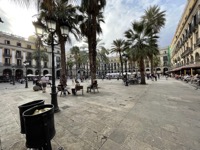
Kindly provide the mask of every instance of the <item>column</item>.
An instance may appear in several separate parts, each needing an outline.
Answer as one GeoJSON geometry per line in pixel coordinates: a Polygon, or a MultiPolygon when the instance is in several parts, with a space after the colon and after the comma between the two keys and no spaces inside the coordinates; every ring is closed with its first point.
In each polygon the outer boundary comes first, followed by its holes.
{"type": "Polygon", "coordinates": [[[14,50],[12,50],[12,64],[16,64],[16,60],[15,57],[16,51],[14,50]]]}
{"type": "Polygon", "coordinates": [[[2,64],[2,57],[1,56],[3,56],[2,51],[4,51],[0,48],[0,64],[2,64]]]}

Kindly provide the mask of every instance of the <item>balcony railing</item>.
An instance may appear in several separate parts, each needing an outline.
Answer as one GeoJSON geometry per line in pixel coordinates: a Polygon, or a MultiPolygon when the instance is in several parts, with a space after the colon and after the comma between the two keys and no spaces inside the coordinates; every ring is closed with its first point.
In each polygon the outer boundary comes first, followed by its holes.
{"type": "Polygon", "coordinates": [[[4,66],[11,66],[11,64],[9,63],[4,63],[4,66]]]}
{"type": "Polygon", "coordinates": [[[18,59],[23,59],[23,56],[21,55],[16,55],[15,57],[18,59]]]}
{"type": "Polygon", "coordinates": [[[26,56],[26,60],[32,60],[32,56],[26,56]]]}
{"type": "Polygon", "coordinates": [[[17,68],[21,68],[25,67],[21,64],[16,64],[15,68],[16,67],[17,68]]]}
{"type": "Polygon", "coordinates": [[[195,49],[196,47],[200,47],[200,38],[198,38],[196,42],[196,44],[194,44],[195,49]]]}
{"type": "Polygon", "coordinates": [[[13,55],[6,53],[4,53],[3,56],[6,57],[11,57],[13,55]]]}
{"type": "Polygon", "coordinates": [[[191,52],[192,54],[192,48],[188,47],[186,49],[181,55],[182,58],[190,54],[191,52]]]}
{"type": "Polygon", "coordinates": [[[197,16],[196,21],[197,25],[198,24],[200,23],[200,16],[197,16]]]}

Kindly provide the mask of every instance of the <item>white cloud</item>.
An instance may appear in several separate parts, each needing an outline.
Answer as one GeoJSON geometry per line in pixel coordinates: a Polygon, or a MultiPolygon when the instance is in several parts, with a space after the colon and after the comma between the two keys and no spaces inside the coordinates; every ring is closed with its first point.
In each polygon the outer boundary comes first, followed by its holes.
{"type": "Polygon", "coordinates": [[[34,34],[34,28],[32,24],[32,16],[37,13],[36,9],[35,7],[31,7],[26,9],[22,9],[22,6],[19,6],[15,4],[5,0],[1,0],[3,1],[0,1],[0,11],[3,12],[0,17],[1,17],[4,22],[5,23],[1,24],[2,28],[0,29],[5,32],[28,38],[27,37],[34,34]]]}

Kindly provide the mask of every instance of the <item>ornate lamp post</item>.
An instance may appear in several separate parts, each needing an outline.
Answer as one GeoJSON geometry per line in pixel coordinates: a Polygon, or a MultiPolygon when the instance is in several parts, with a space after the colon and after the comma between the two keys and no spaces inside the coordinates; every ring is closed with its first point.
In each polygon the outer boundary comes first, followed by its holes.
{"type": "MultiPolygon", "coordinates": [[[[56,21],[54,20],[48,19],[50,20],[45,20],[46,23],[45,26],[41,23],[37,21],[32,23],[34,24],[37,36],[44,37],[44,32],[45,28],[48,32],[47,34],[49,34],[46,36],[51,38],[49,39],[42,39],[46,44],[51,46],[52,52],[52,79],[51,96],[51,104],[55,105],[54,106],[54,112],[58,112],[60,111],[58,105],[57,99],[57,95],[55,81],[55,67],[54,46],[59,44],[57,40],[54,38],[56,34],[56,21]]],[[[68,35],[68,30],[67,26],[60,26],[61,33],[63,37],[67,37],[68,35]]]]}
{"type": "Polygon", "coordinates": [[[122,56],[125,62],[125,69],[126,75],[125,82],[125,86],[128,86],[128,81],[127,68],[128,55],[124,53],[122,56]]]}
{"type": "Polygon", "coordinates": [[[15,85],[15,66],[12,66],[13,78],[13,85],[15,85]]]}
{"type": "Polygon", "coordinates": [[[28,88],[28,83],[27,72],[27,68],[29,64],[29,63],[30,62],[27,61],[23,62],[23,63],[26,69],[26,79],[25,88],[28,88]]]}

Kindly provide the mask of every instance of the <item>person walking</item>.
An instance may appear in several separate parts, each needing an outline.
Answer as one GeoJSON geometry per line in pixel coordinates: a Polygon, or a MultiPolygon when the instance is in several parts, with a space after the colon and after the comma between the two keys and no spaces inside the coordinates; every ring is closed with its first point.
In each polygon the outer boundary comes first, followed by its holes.
{"type": "Polygon", "coordinates": [[[42,87],[43,94],[44,93],[46,93],[46,87],[48,80],[45,76],[43,76],[40,81],[41,81],[42,87]]]}

